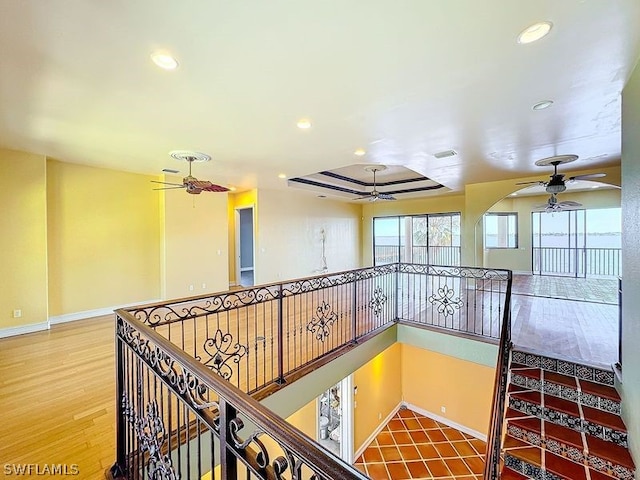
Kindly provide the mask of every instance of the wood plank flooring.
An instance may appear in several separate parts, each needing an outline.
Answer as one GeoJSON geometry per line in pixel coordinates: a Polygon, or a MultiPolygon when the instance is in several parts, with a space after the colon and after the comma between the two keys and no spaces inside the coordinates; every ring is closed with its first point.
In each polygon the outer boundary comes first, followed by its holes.
{"type": "MultiPolygon", "coordinates": [[[[78,478],[87,479],[104,478],[104,471],[115,462],[115,426],[114,316],[106,316],[55,326],[50,330],[0,340],[0,411],[2,415],[0,426],[0,464],[77,464],[79,471],[78,478]]],[[[0,473],[4,475],[4,466],[0,473]]]]}

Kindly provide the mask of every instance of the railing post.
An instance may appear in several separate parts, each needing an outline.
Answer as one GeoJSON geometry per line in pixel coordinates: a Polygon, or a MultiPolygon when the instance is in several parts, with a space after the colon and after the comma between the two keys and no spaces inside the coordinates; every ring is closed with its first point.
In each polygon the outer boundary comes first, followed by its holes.
{"type": "Polygon", "coordinates": [[[399,321],[399,304],[401,300],[401,295],[399,289],[400,288],[399,283],[399,279],[400,261],[396,265],[394,279],[393,291],[394,291],[396,297],[396,301],[394,307],[395,311],[394,312],[394,321],[399,321]]]}
{"type": "Polygon", "coordinates": [[[354,279],[352,296],[353,294],[352,305],[352,335],[353,333],[352,344],[356,344],[358,339],[357,328],[357,279],[354,279]]]}
{"type": "Polygon", "coordinates": [[[220,424],[220,433],[219,437],[220,443],[220,454],[221,476],[221,480],[237,480],[238,476],[237,459],[233,452],[231,445],[233,441],[231,435],[229,423],[236,418],[237,412],[235,408],[227,402],[224,398],[219,398],[220,424]]]}
{"type": "Polygon", "coordinates": [[[284,339],[283,316],[283,287],[280,283],[278,293],[278,317],[277,321],[278,327],[278,348],[277,352],[278,358],[278,377],[276,383],[281,385],[286,383],[284,376],[283,354],[284,350],[284,339]]]}
{"type": "Polygon", "coordinates": [[[122,405],[122,398],[125,386],[125,368],[123,356],[124,352],[124,348],[123,343],[119,336],[118,324],[123,321],[116,314],[115,339],[115,352],[116,384],[116,462],[110,469],[113,479],[124,477],[123,469],[127,467],[125,460],[126,456],[125,447],[126,439],[126,425],[122,405]]]}

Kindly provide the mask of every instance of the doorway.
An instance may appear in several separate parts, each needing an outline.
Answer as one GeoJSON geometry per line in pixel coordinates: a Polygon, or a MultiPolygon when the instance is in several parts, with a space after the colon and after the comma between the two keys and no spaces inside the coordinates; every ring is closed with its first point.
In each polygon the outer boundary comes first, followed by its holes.
{"type": "Polygon", "coordinates": [[[318,430],[317,435],[318,443],[348,463],[352,463],[353,459],[353,409],[352,376],[350,375],[321,394],[318,398],[318,430]]]}
{"type": "Polygon", "coordinates": [[[254,247],[254,222],[253,207],[236,208],[236,282],[239,286],[246,287],[253,286],[255,282],[254,247]]]}

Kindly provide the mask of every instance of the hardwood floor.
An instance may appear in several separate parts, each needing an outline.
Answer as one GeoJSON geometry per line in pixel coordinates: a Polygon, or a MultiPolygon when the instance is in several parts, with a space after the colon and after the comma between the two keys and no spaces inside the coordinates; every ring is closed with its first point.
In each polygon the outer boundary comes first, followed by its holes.
{"type": "Polygon", "coordinates": [[[3,414],[0,430],[0,458],[3,465],[0,476],[4,474],[4,464],[76,464],[79,471],[77,478],[88,479],[104,478],[104,471],[115,462],[115,392],[113,315],[53,326],[52,330],[8,338],[0,340],[0,410],[3,414]]]}
{"type": "Polygon", "coordinates": [[[617,281],[609,279],[582,279],[515,275],[514,280],[512,300],[512,338],[516,346],[539,353],[572,360],[591,365],[609,368],[618,360],[618,305],[609,303],[617,296],[617,281]]]}

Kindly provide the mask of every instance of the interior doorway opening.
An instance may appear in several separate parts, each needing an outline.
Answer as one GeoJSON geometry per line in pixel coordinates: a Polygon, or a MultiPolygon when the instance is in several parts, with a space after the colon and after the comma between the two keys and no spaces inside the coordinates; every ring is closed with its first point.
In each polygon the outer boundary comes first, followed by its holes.
{"type": "Polygon", "coordinates": [[[353,462],[353,410],[352,377],[351,375],[324,391],[318,398],[318,424],[317,441],[325,448],[349,463],[353,462]]]}
{"type": "Polygon", "coordinates": [[[254,230],[254,214],[253,207],[236,208],[236,284],[243,287],[249,287],[255,285],[255,271],[254,230]]]}

